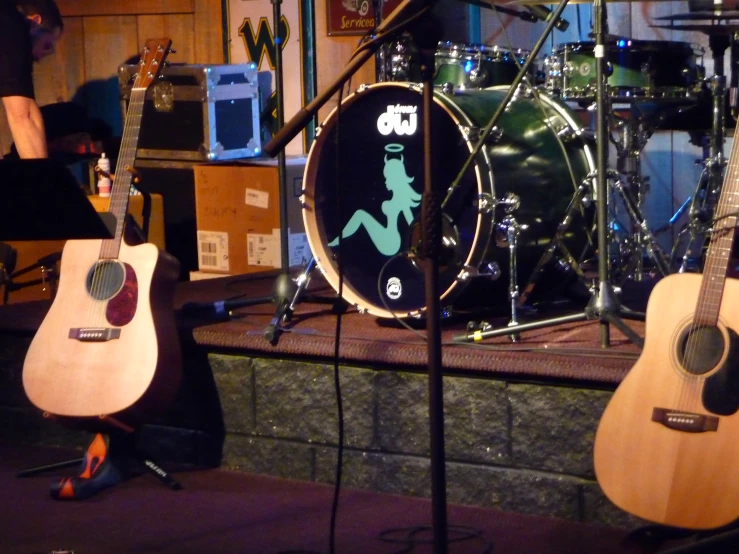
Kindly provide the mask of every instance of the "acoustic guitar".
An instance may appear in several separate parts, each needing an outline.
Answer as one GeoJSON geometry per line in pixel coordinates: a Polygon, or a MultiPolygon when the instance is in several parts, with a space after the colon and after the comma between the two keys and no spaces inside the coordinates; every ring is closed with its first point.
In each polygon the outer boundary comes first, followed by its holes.
{"type": "Polygon", "coordinates": [[[601,419],[595,438],[594,461],[597,480],[608,498],[619,507],[641,518],[661,524],[692,529],[715,528],[739,519],[739,344],[739,280],[727,277],[739,207],[739,143],[739,139],[733,144],[717,208],[703,274],[676,274],[665,277],[653,289],[647,305],[645,346],[637,362],[616,390],[601,419]]]}
{"type": "Polygon", "coordinates": [[[26,355],[23,371],[23,385],[28,398],[39,409],[52,415],[85,418],[118,414],[135,417],[167,404],[176,392],[181,371],[181,356],[174,319],[173,298],[174,284],[179,274],[179,262],[150,243],[130,246],[123,239],[124,223],[128,205],[140,125],[147,88],[157,76],[171,45],[169,38],[148,40],[142,55],[129,103],[109,208],[117,222],[114,238],[99,240],[68,240],[63,250],[57,294],[26,355]]]}

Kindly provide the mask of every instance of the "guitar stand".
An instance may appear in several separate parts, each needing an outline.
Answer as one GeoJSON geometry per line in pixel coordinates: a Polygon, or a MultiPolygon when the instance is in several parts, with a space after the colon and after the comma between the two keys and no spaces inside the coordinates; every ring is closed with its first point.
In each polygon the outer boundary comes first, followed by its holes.
{"type": "Polygon", "coordinates": [[[96,495],[102,491],[130,478],[135,474],[137,466],[151,473],[171,490],[179,490],[183,487],[147,453],[136,447],[136,433],[119,430],[115,430],[107,434],[97,433],[88,447],[83,457],[23,470],[17,473],[17,477],[30,477],[41,473],[79,465],[79,474],[74,477],[66,477],[52,483],[50,490],[51,497],[58,500],[83,500],[96,495]]]}
{"type": "Polygon", "coordinates": [[[630,543],[634,543],[642,545],[648,545],[656,549],[662,547],[666,541],[681,541],[685,544],[657,551],[661,554],[696,554],[700,553],[711,554],[732,554],[739,551],[739,523],[735,522],[726,526],[710,531],[699,531],[655,524],[641,527],[631,532],[626,540],[630,543]],[[696,539],[692,542],[685,542],[692,537],[696,539]]]}

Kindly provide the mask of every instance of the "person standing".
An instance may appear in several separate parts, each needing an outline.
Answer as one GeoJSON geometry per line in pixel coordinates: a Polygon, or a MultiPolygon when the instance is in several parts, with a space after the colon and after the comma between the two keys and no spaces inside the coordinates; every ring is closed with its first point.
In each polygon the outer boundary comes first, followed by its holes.
{"type": "Polygon", "coordinates": [[[0,0],[0,93],[10,129],[19,157],[24,158],[46,158],[48,154],[43,119],[35,98],[33,82],[33,63],[53,54],[63,31],[63,22],[58,8],[53,0],[0,0]]]}

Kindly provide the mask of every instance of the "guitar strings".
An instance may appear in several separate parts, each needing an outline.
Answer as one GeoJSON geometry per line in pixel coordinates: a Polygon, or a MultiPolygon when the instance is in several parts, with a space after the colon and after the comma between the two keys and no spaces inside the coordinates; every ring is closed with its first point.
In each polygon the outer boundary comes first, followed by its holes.
{"type": "MultiPolygon", "coordinates": [[[[90,293],[92,297],[91,309],[93,313],[89,319],[93,327],[103,328],[108,324],[106,315],[110,293],[115,292],[112,287],[116,284],[116,272],[112,271],[112,265],[118,260],[126,215],[128,206],[132,175],[126,168],[128,160],[135,151],[138,133],[138,127],[133,125],[132,121],[138,121],[143,110],[146,89],[140,90],[141,71],[135,77],[128,109],[134,117],[126,117],[123,133],[119,158],[115,170],[115,178],[112,189],[108,212],[120,215],[116,220],[115,238],[109,239],[103,239],[101,245],[97,263],[92,275],[90,287],[90,293]]],[[[125,280],[125,268],[122,274],[125,280]]]]}
{"type": "MultiPolygon", "coordinates": [[[[707,251],[706,260],[695,312],[690,328],[691,332],[702,326],[715,327],[718,323],[729,259],[734,239],[734,232],[737,222],[737,177],[734,165],[737,149],[733,144],[727,169],[717,207],[714,227],[707,251]]],[[[681,386],[678,402],[678,409],[697,413],[703,406],[700,390],[705,380],[701,375],[684,374],[686,378],[682,380],[687,386],[681,386]]],[[[683,360],[683,367],[691,367],[697,362],[701,352],[705,352],[708,342],[708,333],[700,333],[697,340],[692,340],[687,343],[683,360]]]]}

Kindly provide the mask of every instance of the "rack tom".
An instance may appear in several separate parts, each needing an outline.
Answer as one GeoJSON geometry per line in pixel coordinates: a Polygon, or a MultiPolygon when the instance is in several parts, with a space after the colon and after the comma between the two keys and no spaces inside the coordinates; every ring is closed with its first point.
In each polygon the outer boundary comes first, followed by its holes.
{"type": "MultiPolygon", "coordinates": [[[[668,101],[673,100],[694,100],[699,93],[703,74],[702,60],[703,50],[685,42],[632,40],[622,39],[609,43],[608,48],[608,96],[615,101],[627,103],[648,100],[668,101]]],[[[544,63],[545,85],[549,93],[568,101],[591,101],[595,98],[596,86],[595,42],[563,43],[544,63]]]]}

